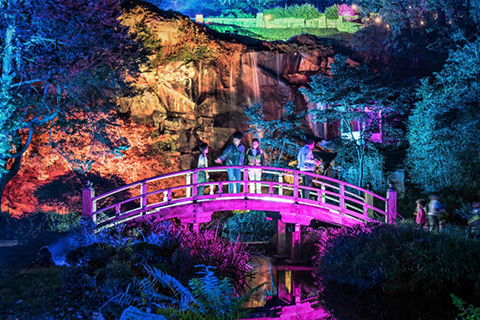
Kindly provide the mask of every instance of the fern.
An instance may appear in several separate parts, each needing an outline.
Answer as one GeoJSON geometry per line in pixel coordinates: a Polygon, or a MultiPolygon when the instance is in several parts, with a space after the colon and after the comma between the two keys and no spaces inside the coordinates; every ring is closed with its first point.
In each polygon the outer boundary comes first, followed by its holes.
{"type": "Polygon", "coordinates": [[[190,304],[199,305],[192,293],[175,278],[153,267],[145,266],[145,268],[150,278],[151,279],[144,279],[141,283],[143,293],[156,300],[155,304],[158,305],[162,302],[167,302],[171,304],[176,305],[182,310],[190,309],[190,304]],[[154,284],[156,284],[168,290],[171,296],[160,294],[154,284]]]}

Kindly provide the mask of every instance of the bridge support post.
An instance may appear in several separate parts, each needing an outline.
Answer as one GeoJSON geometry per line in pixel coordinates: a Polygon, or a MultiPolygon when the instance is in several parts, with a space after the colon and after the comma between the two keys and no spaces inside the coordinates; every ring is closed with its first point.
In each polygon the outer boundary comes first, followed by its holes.
{"type": "Polygon", "coordinates": [[[93,215],[94,209],[94,205],[92,201],[92,200],[95,196],[94,188],[90,182],[91,181],[87,181],[85,187],[82,192],[82,215],[91,219],[94,219],[93,215]]]}
{"type": "Polygon", "coordinates": [[[199,233],[199,223],[193,223],[192,226],[193,232],[198,233],[199,233]]]}
{"type": "Polygon", "coordinates": [[[292,234],[292,238],[290,254],[290,260],[293,262],[298,261],[300,260],[301,246],[301,224],[295,223],[293,226],[292,234]]]}
{"type": "Polygon", "coordinates": [[[392,224],[390,223],[394,223],[397,217],[397,195],[396,191],[393,186],[393,184],[390,184],[387,196],[387,223],[392,224]]]}
{"type": "Polygon", "coordinates": [[[277,240],[276,251],[276,255],[280,257],[286,255],[286,248],[287,250],[286,241],[286,223],[278,219],[277,222],[277,240]]]}

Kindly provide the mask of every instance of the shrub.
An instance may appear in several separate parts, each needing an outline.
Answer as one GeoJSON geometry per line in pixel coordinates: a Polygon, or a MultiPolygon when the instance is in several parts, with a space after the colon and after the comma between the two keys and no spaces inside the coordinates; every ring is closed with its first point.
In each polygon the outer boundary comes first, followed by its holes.
{"type": "Polygon", "coordinates": [[[223,227],[223,232],[230,241],[237,241],[238,239],[249,242],[254,241],[268,241],[276,232],[274,222],[266,219],[266,215],[264,211],[243,211],[238,213],[228,219],[227,220],[223,227]]]}
{"type": "Polygon", "coordinates": [[[337,5],[332,5],[334,6],[327,7],[325,10],[325,15],[326,19],[331,20],[337,20],[339,16],[339,10],[337,5]]]}
{"type": "Polygon", "coordinates": [[[357,14],[354,9],[350,6],[344,3],[345,4],[341,4],[338,8],[338,15],[342,16],[346,16],[345,20],[348,21],[349,21],[353,19],[352,16],[354,16],[357,14]]]}
{"type": "Polygon", "coordinates": [[[480,296],[480,277],[478,273],[478,261],[480,261],[480,250],[479,241],[471,238],[461,230],[453,228],[439,234],[425,232],[421,230],[417,230],[408,225],[371,225],[369,226],[357,226],[351,229],[329,229],[319,235],[316,259],[319,275],[325,279],[365,288],[380,287],[388,294],[403,294],[416,293],[436,296],[460,292],[465,295],[480,296]]]}
{"type": "Polygon", "coordinates": [[[23,242],[27,242],[35,239],[47,232],[56,232],[60,233],[69,231],[78,226],[81,218],[79,214],[71,213],[73,214],[64,215],[53,212],[37,212],[33,213],[25,214],[19,218],[12,217],[7,213],[0,213],[0,231],[4,238],[18,239],[23,242]]]}
{"type": "Polygon", "coordinates": [[[299,5],[287,6],[283,8],[277,7],[270,9],[265,10],[263,13],[272,17],[273,19],[278,18],[288,18],[311,19],[320,18],[321,14],[316,7],[310,4],[299,5]]]}

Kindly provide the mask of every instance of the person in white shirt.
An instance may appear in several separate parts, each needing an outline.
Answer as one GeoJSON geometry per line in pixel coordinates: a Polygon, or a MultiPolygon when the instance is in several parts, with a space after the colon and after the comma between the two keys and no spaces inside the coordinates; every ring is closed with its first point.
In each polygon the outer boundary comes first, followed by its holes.
{"type": "MultiPolygon", "coordinates": [[[[265,166],[265,159],[263,150],[259,148],[259,140],[255,138],[252,141],[252,147],[247,151],[246,156],[246,161],[248,166],[265,166]]],[[[261,181],[262,175],[262,169],[253,169],[249,168],[248,171],[249,181],[261,181]]],[[[250,193],[255,193],[255,187],[256,189],[256,193],[261,193],[261,183],[250,183],[250,193]]]]}
{"type": "MultiPolygon", "coordinates": [[[[201,153],[198,160],[198,164],[197,168],[208,168],[208,161],[207,154],[209,150],[208,149],[208,144],[204,143],[202,143],[199,148],[201,153]]],[[[197,183],[201,183],[208,182],[209,176],[207,171],[199,171],[197,174],[197,183]]],[[[205,185],[201,186],[198,186],[198,190],[197,195],[199,196],[204,195],[204,193],[205,185]]]]}

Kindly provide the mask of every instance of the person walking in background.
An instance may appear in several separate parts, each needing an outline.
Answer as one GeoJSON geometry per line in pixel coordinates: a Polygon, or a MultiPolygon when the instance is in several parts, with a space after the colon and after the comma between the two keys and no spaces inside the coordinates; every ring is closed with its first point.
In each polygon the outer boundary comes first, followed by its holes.
{"type": "MultiPolygon", "coordinates": [[[[209,150],[208,145],[209,144],[203,143],[202,143],[199,148],[201,153],[199,157],[198,162],[197,168],[208,168],[208,163],[207,154],[209,150]]],[[[207,171],[199,171],[197,174],[197,183],[204,183],[209,181],[209,175],[207,171]]],[[[204,193],[205,185],[201,186],[198,186],[198,196],[204,195],[204,193]]]]}
{"type": "MultiPolygon", "coordinates": [[[[246,156],[246,161],[248,166],[266,166],[265,161],[264,154],[263,150],[259,148],[259,140],[255,138],[252,141],[252,147],[247,151],[246,156]]],[[[250,181],[261,181],[262,175],[262,169],[258,169],[248,168],[248,177],[250,181]]],[[[250,193],[255,193],[255,186],[256,188],[256,193],[261,194],[261,183],[250,183],[250,193]]]]}
{"type": "MultiPolygon", "coordinates": [[[[310,138],[306,140],[305,145],[300,149],[297,157],[298,163],[298,169],[303,172],[314,173],[315,169],[315,166],[320,164],[320,161],[314,159],[313,150],[315,143],[313,139],[310,138]]],[[[311,175],[302,175],[302,185],[307,187],[311,187],[313,178],[311,175]]],[[[303,198],[308,199],[311,191],[307,189],[303,189],[303,198]]]]}
{"type": "MultiPolygon", "coordinates": [[[[242,137],[243,139],[243,134],[237,131],[233,135],[233,144],[230,144],[224,151],[220,157],[214,161],[219,164],[226,160],[226,166],[242,166],[244,163],[244,159],[245,149],[241,142],[242,137]]],[[[227,169],[228,177],[230,181],[238,181],[242,180],[241,175],[241,169],[227,169]]],[[[229,193],[235,193],[240,192],[241,183],[230,184],[232,183],[228,184],[228,189],[229,193]]]]}
{"type": "Polygon", "coordinates": [[[439,196],[435,194],[431,194],[429,197],[430,201],[428,205],[428,208],[427,219],[429,231],[439,231],[439,215],[442,207],[439,200],[439,196]]]}
{"type": "Polygon", "coordinates": [[[425,207],[426,203],[424,199],[420,199],[416,200],[416,208],[414,214],[416,217],[415,222],[417,226],[420,230],[423,230],[426,223],[426,211],[425,207]]]}

